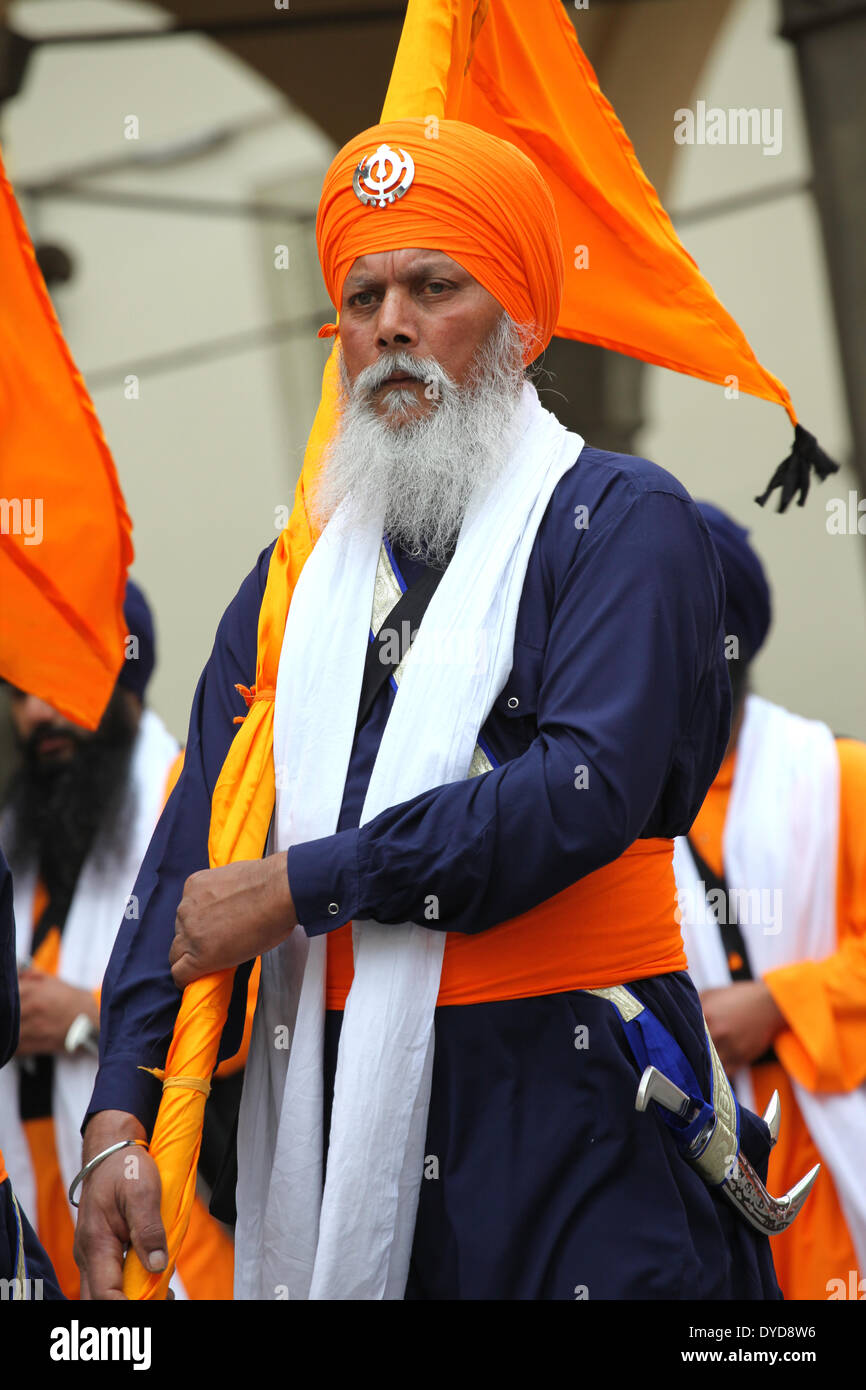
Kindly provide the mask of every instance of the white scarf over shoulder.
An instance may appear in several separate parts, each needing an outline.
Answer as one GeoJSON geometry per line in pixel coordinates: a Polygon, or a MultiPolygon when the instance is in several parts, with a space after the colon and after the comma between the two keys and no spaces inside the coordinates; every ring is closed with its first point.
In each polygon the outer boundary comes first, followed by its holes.
{"type": "MultiPolygon", "coordinates": [[[[327,936],[308,939],[301,924],[282,946],[263,957],[260,993],[241,1106],[235,1292],[237,1298],[401,1299],[405,1291],[422,1170],[433,1058],[433,1025],[446,933],[413,924],[383,925],[370,920],[354,923],[354,981],[346,1005],[338,1056],[325,1183],[323,1187],[323,1044],[327,936]]],[[[478,734],[511,670],[517,611],[534,537],[555,485],[577,459],[583,443],[542,408],[534,388],[526,383],[514,420],[504,467],[493,485],[472,499],[451,562],[434,594],[409,654],[373,768],[360,823],[430,788],[467,777],[478,734]]],[[[277,785],[274,850],[333,834],[337,826],[351,752],[369,634],[383,518],[353,526],[348,497],[325,528],[301,573],[290,605],[277,681],[274,740],[277,785]]]]}
{"type": "MultiPolygon", "coordinates": [[[[839,761],[832,732],[825,724],[800,717],[757,696],[749,694],[738,742],[733,784],[724,830],[723,855],[728,886],[759,920],[740,922],[754,976],[800,960],[822,960],[837,949],[836,902],[839,820],[839,761]]],[[[819,1152],[832,1173],[861,1267],[866,1267],[866,1190],[862,1177],[866,1148],[866,1085],[844,1094],[811,1093],[791,1078],[798,1105],[819,1152]]],[[[704,890],[685,840],[675,841],[674,863],[689,971],[699,991],[732,983],[718,927],[704,903],[704,890]]],[[[754,1109],[750,1072],[746,1067],[734,1078],[740,1101],[754,1109]]]]}

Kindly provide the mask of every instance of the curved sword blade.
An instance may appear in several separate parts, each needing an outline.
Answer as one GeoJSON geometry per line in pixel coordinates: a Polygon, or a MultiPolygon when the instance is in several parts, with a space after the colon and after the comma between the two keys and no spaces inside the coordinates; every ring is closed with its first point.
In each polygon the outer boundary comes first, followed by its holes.
{"type": "Polygon", "coordinates": [[[822,1166],[818,1163],[782,1197],[776,1198],[771,1195],[744,1155],[739,1153],[732,1176],[721,1184],[720,1190],[753,1228],[769,1236],[779,1234],[790,1226],[803,1206],[822,1166]]]}
{"type": "Polygon", "coordinates": [[[778,1090],[774,1090],[762,1119],[770,1131],[770,1143],[772,1149],[777,1141],[780,1129],[781,1106],[778,1090]]]}

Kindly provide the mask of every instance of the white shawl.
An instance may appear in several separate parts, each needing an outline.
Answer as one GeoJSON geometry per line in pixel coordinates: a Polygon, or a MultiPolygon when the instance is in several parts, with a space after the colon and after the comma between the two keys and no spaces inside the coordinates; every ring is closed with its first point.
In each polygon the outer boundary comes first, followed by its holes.
{"type": "MultiPolygon", "coordinates": [[[[433,1057],[433,1023],[446,933],[410,923],[354,922],[355,973],[341,1031],[324,1192],[322,1183],[324,998],[327,937],[308,938],[300,924],[284,945],[263,957],[260,995],[241,1103],[235,1296],[239,1298],[401,1299],[405,1291],[421,1177],[433,1057]],[[279,1045],[288,1028],[290,1047],[279,1045]]],[[[411,649],[376,758],[359,823],[426,790],[467,776],[480,729],[510,673],[517,611],[532,544],[554,487],[579,456],[583,442],[542,408],[534,388],[526,383],[510,434],[507,463],[493,485],[472,499],[450,564],[436,590],[411,649]]],[[[350,498],[335,512],[300,574],[286,624],[276,691],[274,746],[277,792],[274,849],[335,833],[353,741],[382,535],[382,518],[353,527],[350,498]]]]}

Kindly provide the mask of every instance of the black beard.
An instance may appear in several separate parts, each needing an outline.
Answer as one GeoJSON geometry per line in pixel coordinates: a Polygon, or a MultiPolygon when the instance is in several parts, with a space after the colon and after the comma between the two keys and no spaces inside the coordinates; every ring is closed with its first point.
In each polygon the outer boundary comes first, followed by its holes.
{"type": "Polygon", "coordinates": [[[41,759],[37,748],[44,737],[59,732],[49,724],[40,725],[20,747],[23,761],[12,778],[4,803],[4,817],[9,821],[8,856],[14,867],[35,867],[50,896],[54,915],[61,916],[68,908],[85,859],[96,849],[103,864],[120,857],[127,838],[132,809],[122,814],[121,807],[128,788],[131,753],[137,730],[136,716],[121,691],[116,688],[97,730],[92,734],[64,727],[63,732],[74,740],[73,756],[62,762],[41,759]]]}

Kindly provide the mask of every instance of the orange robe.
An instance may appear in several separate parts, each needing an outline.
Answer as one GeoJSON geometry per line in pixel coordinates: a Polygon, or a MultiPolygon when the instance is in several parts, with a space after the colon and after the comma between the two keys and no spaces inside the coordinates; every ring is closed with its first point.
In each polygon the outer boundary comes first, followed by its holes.
{"type": "MultiPolygon", "coordinates": [[[[840,811],[837,871],[837,950],[822,961],[804,960],[767,972],[763,978],[787,1024],[773,1041],[779,1061],[751,1067],[756,1107],[762,1113],[775,1089],[780,1093],[782,1120],[779,1140],[770,1157],[768,1188],[774,1193],[785,1192],[817,1162],[822,1161],[796,1102],[791,1077],[813,1093],[849,1091],[866,1081],[866,836],[863,824],[866,807],[866,744],[842,738],[836,743],[840,766],[840,811]]],[[[786,1299],[827,1299],[831,1280],[841,1280],[849,1287],[849,1271],[858,1270],[858,1260],[829,1168],[824,1164],[805,1206],[788,1231],[771,1241],[778,1279],[786,1299]]],[[[736,751],[727,755],[690,833],[698,850],[715,873],[722,874],[722,838],[735,767],[736,751]]]]}

